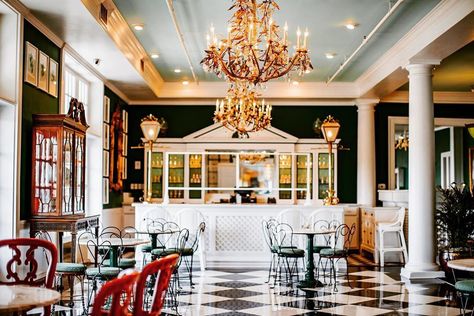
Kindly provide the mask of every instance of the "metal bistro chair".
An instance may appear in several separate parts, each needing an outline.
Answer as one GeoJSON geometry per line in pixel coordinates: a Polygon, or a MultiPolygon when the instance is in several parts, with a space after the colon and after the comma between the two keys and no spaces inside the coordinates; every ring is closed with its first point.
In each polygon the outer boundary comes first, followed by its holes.
{"type": "MultiPolygon", "coordinates": [[[[163,226],[167,221],[169,221],[164,218],[154,217],[148,217],[144,219],[144,222],[140,230],[149,232],[158,231],[163,231],[163,226]]],[[[141,251],[143,255],[142,258],[142,266],[144,266],[147,262],[147,257],[150,256],[151,258],[152,245],[150,241],[150,244],[148,244],[141,246],[141,251]]],[[[165,247],[164,246],[158,243],[156,247],[156,249],[162,249],[165,247]]]]}
{"type": "Polygon", "coordinates": [[[321,249],[320,254],[320,260],[318,266],[321,264],[321,259],[326,259],[327,261],[324,270],[324,279],[326,276],[326,268],[328,261],[330,264],[330,285],[333,278],[334,282],[334,291],[337,292],[336,281],[336,271],[335,266],[339,261],[340,259],[344,259],[346,263],[346,277],[350,287],[352,288],[349,277],[348,260],[350,245],[356,229],[355,223],[350,227],[346,224],[342,224],[337,227],[334,237],[334,246],[330,248],[321,249]]]}
{"type": "MultiPolygon", "coordinates": [[[[285,268],[286,274],[286,280],[290,285],[293,281],[293,276],[296,274],[297,281],[299,281],[299,272],[298,261],[300,258],[303,262],[304,267],[304,260],[305,252],[303,249],[299,249],[293,242],[293,231],[292,227],[288,224],[284,223],[280,223],[271,228],[272,237],[275,242],[276,246],[277,258],[277,264],[276,266],[279,272],[278,275],[281,280],[281,272],[282,264],[285,268]]],[[[276,282],[277,276],[275,276],[275,280],[274,285],[276,282]]]]}
{"type": "Polygon", "coordinates": [[[277,247],[276,242],[273,237],[272,230],[278,223],[275,219],[269,219],[268,221],[264,220],[262,222],[262,230],[264,237],[266,243],[269,249],[271,255],[270,259],[270,264],[268,272],[268,277],[266,283],[269,283],[273,271],[276,275],[276,271],[275,267],[278,255],[277,254],[277,247]]]}
{"type": "Polygon", "coordinates": [[[199,247],[200,241],[203,233],[204,233],[206,226],[205,222],[201,222],[193,235],[190,234],[190,236],[187,241],[181,254],[183,260],[189,277],[190,287],[193,287],[192,277],[193,269],[194,255],[197,251],[199,247]]]}
{"type": "MultiPolygon", "coordinates": [[[[321,256],[320,258],[320,253],[322,249],[329,249],[332,247],[334,240],[334,235],[331,234],[327,235],[315,235],[315,242],[313,248],[313,253],[318,255],[318,262],[316,274],[316,278],[319,279],[319,273],[320,269],[319,268],[320,262],[321,256]]],[[[314,230],[317,231],[332,230],[336,230],[340,223],[335,220],[330,221],[324,220],[317,220],[312,225],[314,230]]]]}
{"type": "MultiPolygon", "coordinates": [[[[35,238],[18,238],[16,239],[8,239],[0,240],[0,253],[6,254],[7,251],[11,256],[11,259],[4,263],[6,274],[2,276],[7,280],[5,281],[0,280],[0,285],[26,285],[38,287],[53,288],[55,272],[58,258],[58,252],[56,246],[49,241],[35,238]],[[38,262],[39,257],[34,255],[41,251],[45,258],[47,265],[44,278],[42,272],[38,270],[41,266],[41,262],[38,262]]],[[[51,315],[51,305],[44,308],[44,315],[51,315]]]]}
{"type": "Polygon", "coordinates": [[[141,272],[137,283],[137,287],[135,292],[134,315],[138,316],[159,315],[164,304],[167,292],[173,272],[178,264],[179,258],[178,254],[173,254],[154,261],[146,265],[141,272]],[[147,285],[151,285],[151,289],[146,289],[147,285]]]}
{"type": "Polygon", "coordinates": [[[134,271],[126,272],[122,274],[116,279],[105,283],[98,293],[94,300],[91,316],[102,316],[106,315],[117,316],[127,316],[131,315],[130,309],[131,303],[133,300],[133,293],[135,285],[139,277],[139,273],[134,271]],[[104,309],[104,305],[109,308],[104,309]]]}
{"type": "MultiPolygon", "coordinates": [[[[121,238],[119,239],[127,238],[127,233],[123,230],[122,230],[117,227],[113,226],[109,226],[102,229],[100,237],[121,238]]],[[[126,248],[122,246],[119,248],[118,261],[118,267],[122,269],[134,268],[136,264],[136,260],[133,258],[124,258],[123,256],[126,248]]],[[[104,258],[102,265],[106,267],[110,267],[110,258],[104,258]]],[[[103,256],[105,251],[108,255],[108,250],[102,247],[98,250],[103,256]]]]}
{"type": "Polygon", "coordinates": [[[84,254],[82,247],[79,247],[82,261],[84,263],[86,258],[92,258],[93,263],[93,267],[88,267],[85,272],[86,277],[88,281],[88,301],[89,307],[92,300],[92,298],[97,292],[98,287],[97,282],[105,282],[116,278],[122,270],[118,267],[114,267],[104,266],[104,262],[109,255],[111,243],[106,240],[101,240],[101,238],[110,236],[110,233],[105,232],[105,236],[97,235],[90,231],[84,231],[79,237],[79,244],[81,240],[85,240],[85,247],[87,250],[84,254]]]}
{"type": "MultiPolygon", "coordinates": [[[[68,262],[58,262],[56,268],[55,276],[56,282],[56,288],[61,294],[61,298],[63,293],[64,287],[62,281],[63,277],[67,277],[69,288],[69,302],[68,306],[73,308],[74,304],[74,280],[78,279],[81,285],[81,299],[83,310],[86,311],[84,296],[84,286],[85,272],[87,267],[84,263],[68,262]]],[[[40,239],[45,240],[52,242],[52,239],[50,235],[47,231],[38,231],[35,237],[40,239]]]]}

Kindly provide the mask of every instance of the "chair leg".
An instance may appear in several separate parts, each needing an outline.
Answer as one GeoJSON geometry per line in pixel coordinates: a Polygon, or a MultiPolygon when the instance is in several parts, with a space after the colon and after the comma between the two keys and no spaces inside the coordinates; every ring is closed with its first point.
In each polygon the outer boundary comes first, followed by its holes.
{"type": "Polygon", "coordinates": [[[401,228],[399,236],[400,234],[401,243],[403,250],[404,259],[404,263],[405,265],[408,261],[408,258],[407,247],[403,230],[403,228],[401,228]]]}
{"type": "Polygon", "coordinates": [[[272,253],[271,255],[271,259],[269,268],[268,273],[268,277],[266,283],[269,283],[270,282],[270,278],[273,264],[274,259],[274,255],[272,253]]]}
{"type": "Polygon", "coordinates": [[[381,231],[379,233],[379,238],[380,242],[379,244],[380,262],[380,267],[384,267],[384,233],[385,232],[381,231]]]}
{"type": "Polygon", "coordinates": [[[68,282],[69,288],[69,294],[70,292],[69,298],[70,298],[68,306],[72,308],[73,308],[74,304],[74,280],[75,276],[73,275],[67,275],[68,282]]]}
{"type": "Polygon", "coordinates": [[[189,271],[189,275],[190,285],[192,289],[194,284],[192,280],[193,275],[192,277],[193,269],[193,260],[194,256],[192,253],[191,257],[189,271]]]}
{"type": "Polygon", "coordinates": [[[352,290],[353,287],[350,280],[349,275],[349,271],[348,258],[346,257],[344,258],[346,262],[346,277],[349,285],[352,290]]]}

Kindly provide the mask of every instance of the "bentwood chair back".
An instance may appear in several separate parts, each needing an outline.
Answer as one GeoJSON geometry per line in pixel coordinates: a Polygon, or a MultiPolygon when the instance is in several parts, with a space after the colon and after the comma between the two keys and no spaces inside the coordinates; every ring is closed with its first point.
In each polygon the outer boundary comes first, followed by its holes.
{"type": "Polygon", "coordinates": [[[145,266],[140,274],[137,284],[135,295],[134,308],[134,315],[136,316],[159,315],[164,304],[166,293],[168,289],[172,274],[178,262],[179,258],[178,254],[172,254],[150,263],[145,266]],[[146,304],[148,303],[147,295],[151,292],[145,286],[152,283],[153,288],[151,300],[150,304],[146,304]]]}
{"type": "Polygon", "coordinates": [[[133,297],[134,288],[139,276],[139,272],[134,272],[125,273],[117,278],[104,284],[95,297],[91,315],[96,316],[112,315],[113,316],[121,316],[130,315],[130,307],[133,297]],[[107,303],[111,307],[103,310],[103,306],[107,303]]]}

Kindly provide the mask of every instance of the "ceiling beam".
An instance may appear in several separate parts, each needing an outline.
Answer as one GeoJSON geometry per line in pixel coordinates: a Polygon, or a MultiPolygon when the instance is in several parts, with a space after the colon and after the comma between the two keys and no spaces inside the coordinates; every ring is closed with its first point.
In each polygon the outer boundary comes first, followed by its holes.
{"type": "Polygon", "coordinates": [[[156,96],[160,95],[164,81],[160,74],[154,65],[148,54],[133,33],[128,24],[115,5],[112,0],[81,0],[84,5],[94,18],[102,27],[114,42],[120,50],[136,70],[142,77],[156,96]],[[100,18],[100,7],[102,3],[107,8],[108,12],[106,25],[100,18]]]}
{"type": "MultiPolygon", "coordinates": [[[[437,104],[469,104],[474,105],[474,92],[462,92],[440,91],[433,91],[433,102],[437,104]]],[[[409,91],[395,91],[389,95],[386,96],[380,101],[386,103],[408,103],[409,99],[409,91]]]]}

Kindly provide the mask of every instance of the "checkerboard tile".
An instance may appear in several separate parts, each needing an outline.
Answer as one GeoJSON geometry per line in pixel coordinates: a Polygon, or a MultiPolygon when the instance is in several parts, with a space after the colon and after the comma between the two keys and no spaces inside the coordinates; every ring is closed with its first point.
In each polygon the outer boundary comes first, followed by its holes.
{"type": "MultiPolygon", "coordinates": [[[[208,315],[231,316],[266,315],[279,316],[299,315],[304,316],[323,315],[360,315],[364,316],[379,315],[407,315],[411,316],[428,315],[439,315],[448,316],[460,314],[455,293],[450,285],[441,280],[420,284],[406,284],[399,279],[400,268],[392,268],[381,271],[358,268],[349,275],[349,280],[344,276],[337,277],[336,292],[333,284],[328,284],[318,288],[300,289],[296,287],[296,283],[292,284],[277,283],[274,287],[273,280],[267,285],[268,270],[234,270],[224,271],[207,270],[203,272],[196,271],[194,280],[195,284],[193,288],[189,287],[189,283],[183,282],[181,291],[177,299],[179,303],[177,309],[166,308],[161,315],[208,315]]],[[[80,302],[76,301],[77,312],[72,315],[80,315],[80,302]]],[[[63,313],[62,309],[57,308],[56,315],[63,313]]],[[[69,292],[64,292],[66,298],[69,292]]],[[[325,282],[330,282],[328,277],[325,282]]]]}

